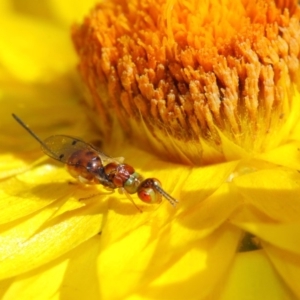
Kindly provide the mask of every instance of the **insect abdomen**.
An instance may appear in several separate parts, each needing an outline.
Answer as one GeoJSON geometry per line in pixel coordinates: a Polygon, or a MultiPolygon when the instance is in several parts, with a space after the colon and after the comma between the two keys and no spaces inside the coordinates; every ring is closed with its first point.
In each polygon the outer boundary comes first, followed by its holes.
{"type": "Polygon", "coordinates": [[[102,162],[97,152],[89,150],[78,150],[70,155],[67,161],[67,168],[70,174],[77,179],[82,182],[87,183],[85,182],[92,183],[99,183],[96,177],[99,173],[99,171],[103,166],[102,162]]]}

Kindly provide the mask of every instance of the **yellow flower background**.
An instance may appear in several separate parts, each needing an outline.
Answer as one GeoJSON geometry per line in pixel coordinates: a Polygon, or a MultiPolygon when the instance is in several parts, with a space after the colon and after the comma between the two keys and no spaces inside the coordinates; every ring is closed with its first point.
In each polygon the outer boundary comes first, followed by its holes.
{"type": "MultiPolygon", "coordinates": [[[[205,167],[185,164],[184,156],[190,163],[195,153],[186,142],[186,149],[170,134],[169,138],[164,137],[166,154],[153,138],[149,137],[151,147],[144,141],[149,132],[142,131],[135,120],[130,124],[134,129],[132,135],[125,135],[115,122],[113,132],[103,130],[101,119],[89,98],[88,107],[84,106],[83,85],[78,77],[75,66],[79,61],[71,41],[71,25],[75,22],[80,23],[96,2],[46,0],[37,6],[35,1],[6,1],[0,3],[0,80],[1,84],[0,161],[0,291],[1,299],[295,299],[300,298],[300,222],[300,156],[299,97],[297,89],[299,85],[299,50],[296,43],[290,52],[295,56],[288,64],[294,71],[290,85],[280,82],[288,91],[288,109],[284,109],[284,125],[272,137],[264,150],[252,151],[235,142],[230,135],[215,128],[221,139],[222,155],[218,157],[215,150],[208,153],[205,167]],[[165,190],[180,201],[175,209],[165,200],[159,205],[147,206],[134,197],[136,204],[144,210],[141,215],[125,196],[117,193],[110,194],[99,186],[82,186],[74,181],[62,165],[42,155],[38,143],[11,118],[11,112],[19,115],[42,139],[55,134],[69,134],[99,145],[104,152],[114,157],[122,157],[145,177],[155,177],[160,179],[165,190]],[[167,152],[173,159],[169,162],[167,152]]],[[[274,1],[276,5],[287,8],[299,19],[296,3],[274,1]]],[[[175,7],[176,1],[168,1],[169,12],[175,7]]],[[[228,12],[219,5],[220,14],[228,12]]],[[[114,113],[113,107],[108,105],[107,110],[114,113]]],[[[226,2],[223,7],[234,9],[226,2]]],[[[251,10],[245,1],[241,4],[251,10]]],[[[160,132],[154,130],[160,141],[160,132]]],[[[191,28],[194,20],[189,19],[191,28]]]]}

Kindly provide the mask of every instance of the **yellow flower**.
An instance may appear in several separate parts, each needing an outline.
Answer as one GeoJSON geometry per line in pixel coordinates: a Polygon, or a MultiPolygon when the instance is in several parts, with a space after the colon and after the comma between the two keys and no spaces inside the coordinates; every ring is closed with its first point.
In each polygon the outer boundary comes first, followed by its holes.
{"type": "Polygon", "coordinates": [[[87,111],[80,105],[82,99],[73,70],[76,60],[69,39],[68,25],[88,12],[87,8],[76,9],[77,2],[48,0],[38,7],[31,1],[18,2],[2,1],[0,14],[4,27],[10,30],[0,32],[0,71],[2,111],[0,186],[1,223],[0,228],[0,291],[3,299],[175,299],[292,299],[300,297],[298,279],[300,275],[299,220],[300,205],[299,114],[299,10],[296,1],[217,2],[203,3],[199,1],[106,1],[97,5],[83,22],[73,26],[72,36],[79,59],[79,69],[85,91],[87,111]],[[146,178],[153,177],[160,179],[165,190],[180,202],[175,209],[165,199],[160,205],[145,205],[133,194],[134,201],[144,212],[139,212],[124,195],[110,194],[100,186],[84,186],[76,183],[60,164],[41,156],[37,143],[10,116],[16,112],[42,139],[55,134],[77,135],[87,141],[99,142],[105,153],[115,157],[125,156],[125,161],[146,178]],[[95,131],[89,118],[101,129],[95,131]]]}

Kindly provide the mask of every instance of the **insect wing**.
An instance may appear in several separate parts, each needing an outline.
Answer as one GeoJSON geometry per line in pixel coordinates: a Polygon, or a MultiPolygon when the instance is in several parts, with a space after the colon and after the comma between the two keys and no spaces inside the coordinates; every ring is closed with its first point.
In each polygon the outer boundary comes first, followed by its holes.
{"type": "Polygon", "coordinates": [[[77,151],[91,148],[88,144],[81,140],[80,139],[65,135],[54,135],[45,139],[42,145],[42,149],[44,153],[53,158],[64,163],[68,163],[68,160],[73,153],[77,151]]]}
{"type": "Polygon", "coordinates": [[[119,163],[123,163],[124,161],[124,157],[114,157],[114,158],[109,156],[105,154],[93,145],[92,144],[88,144],[88,146],[92,149],[97,152],[102,161],[103,164],[105,165],[112,162],[119,163]]]}
{"type": "Polygon", "coordinates": [[[75,152],[82,150],[89,150],[97,153],[104,164],[116,160],[106,155],[92,145],[87,143],[83,141],[78,138],[65,135],[54,135],[45,139],[42,145],[43,152],[52,158],[64,163],[68,163],[70,156],[75,152]]]}

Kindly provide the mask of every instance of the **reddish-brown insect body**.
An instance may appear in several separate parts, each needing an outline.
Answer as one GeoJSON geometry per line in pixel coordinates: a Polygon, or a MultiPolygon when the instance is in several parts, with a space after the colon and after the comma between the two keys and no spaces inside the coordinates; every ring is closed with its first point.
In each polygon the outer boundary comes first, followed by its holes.
{"type": "Polygon", "coordinates": [[[120,159],[112,158],[106,155],[91,145],[77,138],[65,135],[57,135],[51,136],[43,141],[19,118],[13,114],[14,119],[36,139],[40,144],[45,154],[61,162],[65,163],[70,174],[81,182],[88,183],[101,184],[110,189],[121,189],[137,208],[141,211],[135,204],[129,195],[136,193],[143,202],[150,203],[160,203],[163,195],[174,207],[177,201],[162,189],[161,184],[158,179],[152,178],[144,179],[139,173],[135,172],[134,168],[128,164],[120,163],[120,159]]]}
{"type": "Polygon", "coordinates": [[[110,163],[105,166],[104,170],[107,177],[110,181],[114,183],[116,187],[121,188],[119,187],[124,187],[124,185],[134,172],[134,168],[129,165],[125,164],[110,163]]]}
{"type": "Polygon", "coordinates": [[[123,188],[127,193],[132,194],[136,193],[140,184],[143,179],[141,175],[135,172],[134,168],[127,164],[110,163],[105,166],[104,171],[109,181],[111,181],[115,186],[119,188],[123,188]]]}
{"type": "Polygon", "coordinates": [[[73,177],[84,183],[101,183],[97,177],[101,173],[103,169],[103,165],[98,153],[89,149],[85,150],[78,150],[72,153],[68,159],[66,165],[69,172],[73,177]]]}

